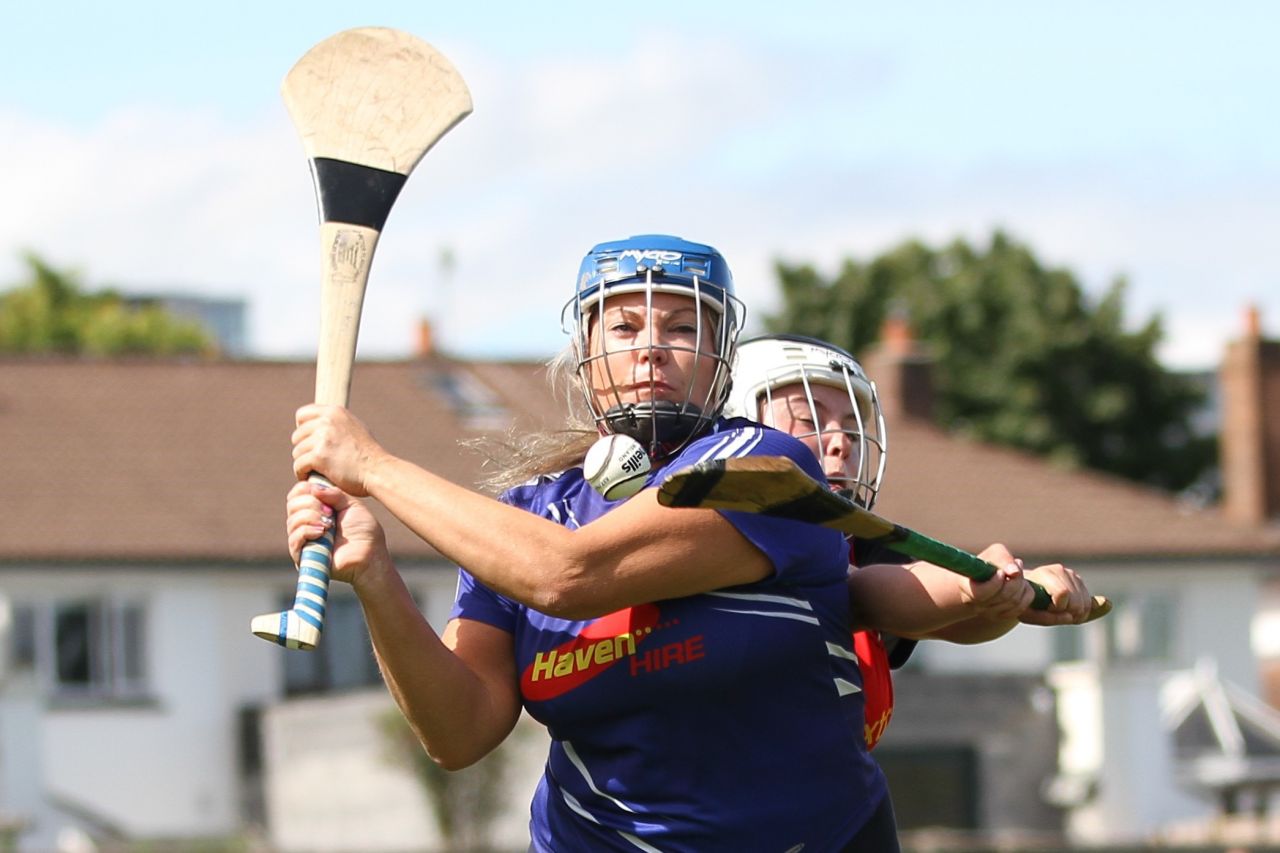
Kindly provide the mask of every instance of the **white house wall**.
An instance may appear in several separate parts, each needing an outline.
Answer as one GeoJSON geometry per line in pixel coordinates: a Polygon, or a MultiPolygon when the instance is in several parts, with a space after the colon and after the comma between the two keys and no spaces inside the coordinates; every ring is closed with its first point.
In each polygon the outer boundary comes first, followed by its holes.
{"type": "Polygon", "coordinates": [[[1169,669],[1188,669],[1203,655],[1217,659],[1223,677],[1256,694],[1259,688],[1257,662],[1252,649],[1251,628],[1258,602],[1260,569],[1251,565],[1200,563],[1164,564],[1143,568],[1123,568],[1112,565],[1077,566],[1093,592],[1108,595],[1117,601],[1117,610],[1103,620],[1084,626],[1055,629],[1021,625],[997,641],[970,646],[939,642],[920,643],[911,663],[937,672],[1008,672],[1022,674],[1042,673],[1054,660],[1054,631],[1081,632],[1086,657],[1097,660],[1104,654],[1103,632],[1109,619],[1118,625],[1124,618],[1124,600],[1152,591],[1172,597],[1174,620],[1169,657],[1161,663],[1169,669]]]}
{"type": "Polygon", "coordinates": [[[1238,564],[1189,563],[1180,565],[1159,565],[1146,569],[1107,571],[1105,591],[1123,601],[1124,595],[1151,590],[1166,592],[1174,596],[1176,603],[1176,620],[1172,634],[1174,642],[1171,658],[1163,662],[1166,670],[1189,669],[1205,656],[1215,660],[1221,676],[1255,695],[1259,689],[1258,667],[1252,644],[1251,627],[1257,611],[1262,574],[1259,566],[1238,564]]]}
{"type": "Polygon", "coordinates": [[[913,665],[922,666],[932,672],[947,673],[980,673],[993,672],[1017,674],[1033,674],[1041,671],[1052,658],[1052,642],[1046,630],[1038,627],[1020,625],[1008,634],[995,641],[973,645],[962,645],[944,642],[925,642],[918,645],[910,660],[913,665]]]}
{"type": "MultiPolygon", "coordinates": [[[[440,851],[449,849],[437,828],[430,803],[420,782],[409,769],[391,757],[391,746],[381,731],[380,720],[384,715],[398,713],[386,689],[377,688],[335,696],[285,701],[268,709],[263,719],[270,846],[283,853],[345,853],[349,851],[440,851]]],[[[542,774],[548,746],[545,729],[525,715],[501,747],[508,762],[502,792],[503,809],[490,830],[495,849],[523,850],[528,844],[529,805],[542,774]]]]}
{"type": "MultiPolygon", "coordinates": [[[[281,595],[293,588],[287,564],[279,574],[231,567],[222,570],[187,567],[140,570],[106,567],[7,569],[0,576],[0,591],[21,602],[51,602],[60,598],[108,595],[146,601],[150,703],[45,708],[38,727],[39,751],[7,749],[0,757],[5,798],[11,803],[28,803],[50,792],[139,838],[221,836],[241,831],[237,720],[245,705],[275,705],[283,688],[283,652],[251,636],[246,627],[251,616],[279,608],[281,595]],[[21,789],[24,778],[41,791],[21,789]]],[[[1249,643],[1257,593],[1257,578],[1250,567],[1186,563],[1141,569],[1100,566],[1080,568],[1095,590],[1117,598],[1151,589],[1170,593],[1177,603],[1170,668],[1187,668],[1205,653],[1216,659],[1223,677],[1254,693],[1257,689],[1256,662],[1249,643]]],[[[1053,657],[1053,630],[1021,626],[999,642],[969,647],[927,642],[917,652],[917,662],[932,671],[1044,673],[1053,657]]],[[[430,569],[412,577],[422,605],[438,626],[452,597],[453,572],[430,569]]],[[[527,817],[527,791],[512,799],[510,834],[514,837],[527,817]]],[[[299,830],[298,818],[276,813],[292,833],[299,830]]],[[[1099,638],[1102,622],[1078,630],[1099,638]]],[[[536,780],[537,760],[523,779],[536,780]]],[[[1095,755],[1105,744],[1079,747],[1095,755]]],[[[419,823],[404,834],[419,839],[419,823]]],[[[9,721],[30,718],[16,709],[9,721]]]]}
{"type": "Polygon", "coordinates": [[[1056,666],[1049,675],[1059,699],[1058,716],[1064,736],[1060,746],[1060,773],[1086,782],[1091,793],[1069,810],[1066,823],[1069,839],[1078,844],[1134,843],[1158,838],[1171,826],[1193,820],[1211,820],[1215,803],[1176,784],[1173,744],[1161,720],[1160,693],[1170,674],[1167,669],[1149,666],[1113,667],[1101,670],[1089,663],[1056,666]]]}
{"type": "MultiPolygon", "coordinates": [[[[265,703],[278,695],[282,684],[280,652],[248,633],[248,619],[277,605],[282,583],[261,573],[232,569],[221,571],[187,569],[132,571],[115,567],[5,572],[4,591],[15,600],[30,603],[107,596],[146,603],[146,660],[149,690],[143,702],[48,702],[46,684],[39,738],[40,773],[30,777],[43,791],[23,791],[19,799],[50,796],[52,802],[86,814],[133,837],[193,837],[226,835],[240,831],[241,815],[236,722],[239,709],[247,703],[265,703]]],[[[0,756],[8,779],[23,772],[10,764],[25,758],[12,754],[0,756]]]]}

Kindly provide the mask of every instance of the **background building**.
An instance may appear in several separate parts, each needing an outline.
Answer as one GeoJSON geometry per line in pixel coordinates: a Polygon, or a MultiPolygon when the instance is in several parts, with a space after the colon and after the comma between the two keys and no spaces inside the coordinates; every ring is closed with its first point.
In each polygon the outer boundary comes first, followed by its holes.
{"type": "MultiPolygon", "coordinates": [[[[358,849],[370,837],[387,850],[442,846],[430,801],[404,765],[391,760],[380,720],[388,708],[354,597],[335,586],[324,644],[316,653],[287,652],[250,636],[248,619],[291,601],[294,580],[284,548],[281,499],[292,482],[288,440],[295,408],[312,394],[313,366],[304,363],[8,360],[0,371],[0,464],[11,486],[0,537],[3,648],[0,693],[0,814],[18,826],[24,849],[51,850],[61,835],[143,840],[261,837],[278,850],[358,849]],[[324,796],[338,778],[363,795],[324,796]]],[[[929,424],[928,361],[903,334],[866,360],[885,397],[891,446],[887,486],[878,509],[886,516],[969,550],[1002,540],[1030,563],[1065,560],[1117,603],[1111,617],[1069,630],[1020,627],[997,643],[974,647],[924,643],[897,680],[898,711],[876,753],[890,774],[905,830],[961,839],[1026,838],[1120,844],[1209,830],[1231,809],[1265,816],[1275,775],[1273,710],[1260,700],[1280,659],[1264,628],[1279,619],[1280,535],[1276,522],[1280,477],[1280,345],[1263,340],[1254,324],[1226,356],[1223,375],[1224,507],[1210,510],[1103,475],[1058,469],[1024,454],[959,439],[929,424]]],[[[476,483],[484,457],[459,442],[537,424],[554,407],[536,363],[456,362],[430,352],[416,359],[358,364],[351,403],[382,441],[458,483],[476,483]]],[[[454,570],[398,523],[388,521],[392,548],[424,612],[439,627],[453,598],[454,570]]],[[[538,776],[545,734],[529,723],[512,749],[502,787],[508,808],[494,820],[494,842],[520,850],[529,793],[538,776]]]]}

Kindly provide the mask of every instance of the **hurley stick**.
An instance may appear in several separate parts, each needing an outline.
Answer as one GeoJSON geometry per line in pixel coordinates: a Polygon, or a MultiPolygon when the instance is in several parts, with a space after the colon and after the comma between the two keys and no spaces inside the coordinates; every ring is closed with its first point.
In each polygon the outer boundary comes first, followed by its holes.
{"type": "MultiPolygon", "coordinates": [[[[976,556],[886,520],[841,495],[808,475],[788,457],[751,456],[707,461],[670,474],[660,486],[658,501],[668,507],[698,507],[741,511],[806,522],[836,529],[861,541],[879,544],[906,555],[934,564],[979,581],[989,580],[998,568],[976,556]]],[[[1105,616],[1113,608],[1109,599],[1095,595],[1087,622],[1105,616]]],[[[1029,581],[1034,591],[1033,608],[1043,610],[1051,606],[1050,596],[1039,584],[1029,581]]]]}
{"type": "MultiPolygon", "coordinates": [[[[385,221],[407,177],[428,150],[473,109],[467,85],[446,58],[428,44],[408,34],[387,28],[360,28],[341,32],[312,47],[286,75],[282,88],[283,99],[301,138],[310,164],[321,221],[322,296],[315,399],[316,403],[347,406],[363,301],[373,254],[385,221]]],[[[332,530],[303,547],[295,603],[290,610],[255,617],[250,624],[254,635],[293,649],[315,649],[323,629],[334,539],[332,530]]],[[[323,481],[322,472],[313,472],[310,479],[323,481]]]]}

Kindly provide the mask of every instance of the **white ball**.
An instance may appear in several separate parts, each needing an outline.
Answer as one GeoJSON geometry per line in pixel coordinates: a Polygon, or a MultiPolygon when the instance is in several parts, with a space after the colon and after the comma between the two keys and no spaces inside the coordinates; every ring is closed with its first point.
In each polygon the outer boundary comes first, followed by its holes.
{"type": "Polygon", "coordinates": [[[642,489],[651,467],[650,458],[641,444],[629,436],[618,434],[612,434],[603,437],[592,446],[587,453],[582,466],[584,477],[596,491],[609,500],[617,500],[629,497],[642,489]]]}

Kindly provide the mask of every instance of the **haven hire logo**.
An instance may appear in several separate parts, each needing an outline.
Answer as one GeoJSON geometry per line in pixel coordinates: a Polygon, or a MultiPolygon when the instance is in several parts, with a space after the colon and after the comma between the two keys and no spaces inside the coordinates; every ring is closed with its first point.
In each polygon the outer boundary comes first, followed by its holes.
{"type": "Polygon", "coordinates": [[[538,652],[521,675],[521,691],[531,701],[544,701],[558,697],[578,687],[614,666],[626,665],[632,678],[706,657],[701,634],[653,648],[651,634],[668,626],[660,623],[660,611],[656,605],[646,604],[621,610],[595,620],[584,627],[577,637],[552,649],[538,652]]]}

